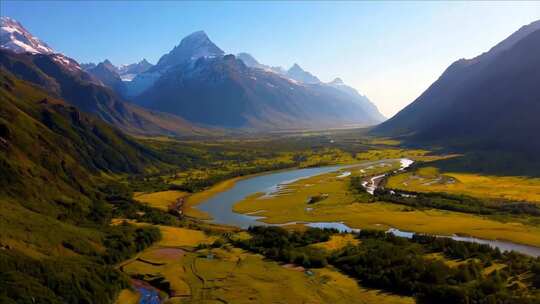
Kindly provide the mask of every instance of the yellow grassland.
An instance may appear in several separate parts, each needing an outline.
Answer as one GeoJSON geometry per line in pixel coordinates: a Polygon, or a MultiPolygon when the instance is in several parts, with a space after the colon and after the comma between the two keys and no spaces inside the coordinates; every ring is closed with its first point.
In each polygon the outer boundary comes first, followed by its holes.
{"type": "Polygon", "coordinates": [[[354,235],[350,234],[337,234],[331,236],[330,240],[329,240],[325,242],[317,243],[312,245],[313,247],[320,248],[324,249],[328,251],[333,251],[338,250],[346,246],[351,245],[357,245],[360,243],[359,240],[354,237],[354,235]]]}
{"type": "MultiPolygon", "coordinates": [[[[150,278],[161,276],[171,284],[171,296],[166,303],[212,303],[217,302],[240,303],[394,303],[399,304],[414,303],[414,299],[383,293],[378,291],[361,288],[356,281],[330,268],[316,269],[311,275],[293,268],[284,267],[278,263],[266,260],[261,256],[228,246],[223,248],[205,249],[197,251],[177,249],[178,244],[186,245],[185,241],[162,241],[157,245],[142,252],[138,257],[123,264],[121,269],[129,275],[150,278]],[[285,290],[288,292],[276,292],[276,290],[285,290]],[[169,243],[175,248],[166,247],[169,243]]],[[[199,231],[186,229],[180,231],[161,228],[165,240],[189,237],[189,244],[194,245],[201,239],[199,231]]]]}
{"type": "Polygon", "coordinates": [[[162,234],[162,238],[157,244],[158,246],[163,247],[180,247],[187,246],[194,247],[201,243],[210,244],[217,239],[216,237],[207,235],[202,231],[183,228],[167,226],[158,226],[162,234]]]}
{"type": "Polygon", "coordinates": [[[540,203],[540,178],[531,178],[511,176],[488,176],[475,174],[446,172],[442,173],[436,168],[432,167],[425,167],[410,173],[404,173],[391,177],[386,187],[421,192],[445,192],[459,194],[464,194],[477,197],[524,201],[540,203]]]}
{"type": "Polygon", "coordinates": [[[506,240],[518,243],[540,246],[540,228],[512,222],[505,223],[474,215],[440,210],[417,210],[411,211],[403,206],[384,202],[368,203],[362,203],[356,202],[355,197],[348,190],[348,178],[336,178],[341,173],[337,172],[312,177],[300,180],[288,185],[277,195],[263,197],[261,193],[252,195],[234,205],[233,210],[239,213],[247,213],[259,211],[257,215],[266,217],[260,220],[268,223],[307,222],[343,222],[351,227],[358,228],[387,229],[392,227],[406,231],[442,235],[464,234],[480,238],[506,240]],[[327,198],[314,204],[307,203],[310,196],[326,194],[327,198]]]}
{"type": "Polygon", "coordinates": [[[393,159],[400,158],[409,158],[416,161],[423,161],[427,162],[442,159],[453,157],[456,155],[434,155],[430,154],[431,152],[427,150],[415,149],[388,148],[387,148],[382,149],[374,149],[359,153],[355,154],[355,158],[362,161],[371,160],[393,159]]]}
{"type": "Polygon", "coordinates": [[[185,197],[189,194],[187,192],[172,190],[168,190],[166,191],[162,191],[149,193],[135,192],[133,198],[138,201],[148,204],[149,206],[163,210],[168,210],[169,206],[175,203],[180,198],[185,197]]]}
{"type": "Polygon", "coordinates": [[[119,294],[115,302],[115,304],[135,304],[139,303],[140,297],[140,295],[136,292],[130,289],[123,289],[119,294]]]}
{"type": "Polygon", "coordinates": [[[379,291],[361,288],[356,281],[334,270],[327,268],[314,270],[312,275],[294,269],[283,267],[277,263],[265,260],[261,256],[248,253],[236,248],[204,250],[193,253],[187,253],[183,256],[162,266],[149,265],[145,268],[140,266],[141,262],[133,262],[133,267],[126,266],[126,270],[130,275],[139,274],[153,276],[159,275],[165,277],[170,283],[173,291],[168,303],[183,303],[187,301],[191,303],[213,303],[219,301],[229,303],[394,303],[415,303],[412,298],[399,296],[383,293],[379,291]],[[276,292],[276,290],[285,290],[288,292],[276,292]]]}

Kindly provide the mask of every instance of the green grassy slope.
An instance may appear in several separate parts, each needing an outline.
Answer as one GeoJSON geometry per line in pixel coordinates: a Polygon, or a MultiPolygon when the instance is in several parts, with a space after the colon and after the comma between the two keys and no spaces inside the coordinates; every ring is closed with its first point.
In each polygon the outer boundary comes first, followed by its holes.
{"type": "Polygon", "coordinates": [[[164,165],[153,151],[139,144],[131,138],[98,119],[79,112],[76,108],[48,95],[37,87],[18,79],[0,67],[0,303],[72,303],[81,303],[79,299],[85,299],[87,303],[110,303],[118,290],[126,286],[126,280],[108,264],[133,252],[142,244],[137,238],[145,235],[144,241],[155,239],[156,235],[151,232],[133,227],[109,227],[108,223],[111,216],[111,206],[107,203],[105,195],[99,188],[109,175],[141,173],[164,165]]]}
{"type": "MultiPolygon", "coordinates": [[[[99,120],[80,113],[77,109],[49,96],[42,91],[2,71],[0,95],[2,100],[0,116],[0,167],[2,173],[0,177],[0,194],[10,197],[27,198],[28,204],[32,202],[55,201],[68,207],[75,200],[80,204],[85,205],[93,183],[91,177],[99,172],[122,173],[140,173],[147,168],[159,163],[154,152],[137,143],[129,137],[99,120]]],[[[41,204],[36,202],[35,206],[26,206],[37,211],[45,207],[41,204]]]]}

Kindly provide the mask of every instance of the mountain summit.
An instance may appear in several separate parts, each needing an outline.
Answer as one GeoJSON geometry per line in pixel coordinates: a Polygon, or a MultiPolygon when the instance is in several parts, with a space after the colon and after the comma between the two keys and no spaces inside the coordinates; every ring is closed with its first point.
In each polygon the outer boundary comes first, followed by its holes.
{"type": "Polygon", "coordinates": [[[287,71],[286,75],[290,78],[292,79],[303,83],[316,84],[321,82],[317,77],[308,72],[304,70],[296,63],[287,71]]]}
{"type": "Polygon", "coordinates": [[[225,54],[221,49],[212,42],[204,31],[197,31],[187,36],[181,40],[180,44],[173,48],[169,53],[162,56],[156,65],[149,68],[143,73],[139,74],[130,81],[127,86],[125,97],[132,98],[142,93],[149,88],[164,74],[170,69],[178,65],[194,61],[200,58],[209,58],[220,57],[225,54]]]}
{"type": "Polygon", "coordinates": [[[20,54],[28,53],[34,55],[45,55],[68,70],[77,73],[82,70],[78,62],[60,53],[55,52],[50,46],[33,35],[23,27],[21,23],[10,17],[0,17],[0,50],[8,51],[20,54]]]}
{"type": "Polygon", "coordinates": [[[122,77],[123,80],[130,80],[137,75],[141,73],[145,72],[153,66],[153,65],[143,58],[142,60],[137,63],[130,64],[117,67],[118,74],[122,77]]]}
{"type": "Polygon", "coordinates": [[[286,72],[279,68],[274,68],[260,63],[248,53],[241,53],[237,56],[227,55],[209,39],[205,32],[199,31],[186,37],[167,54],[162,56],[157,65],[134,78],[127,86],[128,97],[138,104],[150,109],[178,115],[192,122],[217,127],[257,129],[280,129],[313,128],[374,125],[385,119],[367,98],[358,94],[352,94],[341,87],[337,88],[322,82],[316,77],[295,64],[286,72]]]}
{"type": "Polygon", "coordinates": [[[53,49],[43,42],[31,34],[17,21],[9,17],[0,17],[0,48],[8,49],[17,53],[25,52],[47,54],[55,53],[53,49]]]}
{"type": "Polygon", "coordinates": [[[197,123],[219,127],[257,129],[292,129],[305,128],[312,129],[330,127],[357,126],[366,126],[379,123],[381,119],[366,110],[365,103],[370,103],[367,99],[352,95],[323,83],[313,84],[299,82],[277,73],[263,69],[250,67],[232,54],[220,57],[202,57],[191,63],[178,65],[168,70],[148,89],[133,99],[136,103],[151,109],[175,114],[197,123]]]}
{"type": "Polygon", "coordinates": [[[119,80],[110,61],[106,60],[95,67],[89,69],[96,69],[96,75],[103,72],[102,80],[82,69],[78,62],[60,53],[54,53],[53,49],[24,29],[20,23],[10,18],[2,17],[2,33],[12,33],[18,31],[13,37],[22,39],[23,31],[28,43],[32,42],[33,48],[41,52],[30,52],[23,48],[11,48],[9,43],[3,44],[0,50],[0,69],[4,69],[15,76],[30,82],[44,90],[53,97],[62,99],[84,112],[90,113],[123,130],[136,134],[192,134],[195,129],[181,118],[163,113],[151,112],[124,101],[110,88],[111,84],[119,80]],[[42,47],[36,46],[38,42],[42,47]],[[112,81],[108,85],[106,81],[112,81]]]}
{"type": "Polygon", "coordinates": [[[540,153],[540,143],[538,136],[540,129],[540,53],[540,21],[536,21],[527,26],[523,27],[487,52],[472,59],[462,59],[455,62],[417,99],[389,120],[374,129],[375,134],[389,136],[397,136],[413,142],[434,143],[449,147],[484,150],[518,151],[528,153],[537,157],[540,153]]]}
{"type": "Polygon", "coordinates": [[[258,62],[251,54],[244,52],[236,54],[236,58],[237,58],[243,61],[247,66],[257,68],[264,68],[268,67],[258,62]]]}
{"type": "Polygon", "coordinates": [[[217,46],[212,42],[204,31],[197,31],[183,38],[178,46],[177,46],[167,54],[161,57],[157,64],[152,70],[162,70],[185,62],[191,60],[195,60],[202,57],[216,57],[223,56],[225,53],[217,46]]]}

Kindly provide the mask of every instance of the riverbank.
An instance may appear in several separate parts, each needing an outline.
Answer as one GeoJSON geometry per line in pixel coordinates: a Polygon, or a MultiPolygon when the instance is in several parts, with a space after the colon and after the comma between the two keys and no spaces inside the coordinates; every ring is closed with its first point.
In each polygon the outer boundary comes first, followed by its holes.
{"type": "Polygon", "coordinates": [[[223,181],[213,186],[208,189],[201,192],[194,193],[187,196],[184,203],[182,207],[182,211],[185,216],[202,220],[211,220],[212,218],[209,214],[200,210],[196,208],[196,206],[212,197],[217,194],[228,190],[235,186],[236,183],[241,180],[249,177],[252,175],[237,177],[223,181]]]}
{"type": "MultiPolygon", "coordinates": [[[[281,185],[279,192],[272,195],[265,195],[268,185],[251,191],[242,192],[243,198],[218,195],[212,199],[220,209],[215,211],[222,220],[221,224],[226,224],[244,227],[257,224],[281,224],[293,222],[342,222],[350,228],[387,230],[392,228],[426,234],[453,236],[458,235],[475,237],[480,239],[504,241],[540,247],[540,228],[517,223],[502,222],[475,215],[434,209],[428,210],[414,209],[395,204],[383,202],[363,202],[349,190],[349,178],[356,176],[371,176],[381,169],[391,171],[396,169],[396,165],[381,167],[358,166],[347,170],[351,172],[351,176],[339,177],[344,173],[339,171],[312,176],[281,185]],[[327,195],[324,199],[313,204],[308,203],[310,197],[319,196],[323,194],[327,195]],[[237,214],[230,216],[223,216],[226,212],[237,214]],[[225,208],[232,205],[232,211],[225,208]]],[[[281,181],[274,182],[274,186],[289,179],[284,177],[281,181]]]]}

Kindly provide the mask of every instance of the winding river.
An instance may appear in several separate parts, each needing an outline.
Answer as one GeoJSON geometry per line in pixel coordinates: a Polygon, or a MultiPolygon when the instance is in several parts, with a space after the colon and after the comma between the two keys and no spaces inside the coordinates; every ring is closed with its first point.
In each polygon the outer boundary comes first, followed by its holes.
{"type": "Polygon", "coordinates": [[[259,192],[263,192],[269,195],[277,191],[283,186],[298,180],[318,175],[337,171],[341,169],[353,166],[359,168],[373,166],[398,161],[396,160],[382,160],[363,163],[358,165],[344,165],[296,169],[260,175],[238,181],[231,189],[217,194],[197,206],[199,210],[204,211],[211,215],[213,223],[229,225],[245,228],[257,225],[268,225],[257,220],[262,218],[254,215],[246,215],[233,212],[232,208],[234,204],[252,194],[259,192]]]}
{"type": "MultiPolygon", "coordinates": [[[[236,183],[231,189],[217,194],[200,204],[197,208],[208,213],[212,216],[212,222],[218,224],[230,225],[245,228],[258,225],[270,225],[258,220],[263,218],[254,214],[250,215],[236,213],[232,211],[233,204],[242,200],[248,196],[258,192],[263,192],[269,195],[277,191],[285,185],[301,179],[332,172],[335,172],[341,169],[352,167],[360,169],[400,161],[402,170],[411,165],[414,161],[407,159],[388,159],[384,160],[367,162],[355,165],[318,167],[314,168],[296,169],[260,175],[244,179],[236,183]]],[[[449,237],[455,240],[485,244],[498,248],[502,251],[515,251],[532,256],[536,257],[540,256],[540,248],[531,246],[498,240],[489,240],[454,235],[440,237],[449,237]]],[[[303,224],[307,226],[321,228],[334,228],[344,232],[355,232],[360,230],[349,227],[342,222],[293,222],[291,223],[284,223],[280,225],[297,224],[303,224]]],[[[372,194],[378,186],[384,175],[378,175],[365,182],[364,186],[368,192],[372,194]]],[[[410,238],[415,232],[407,232],[392,228],[387,231],[398,236],[410,238]]],[[[345,171],[341,177],[348,176],[345,171]]]]}

